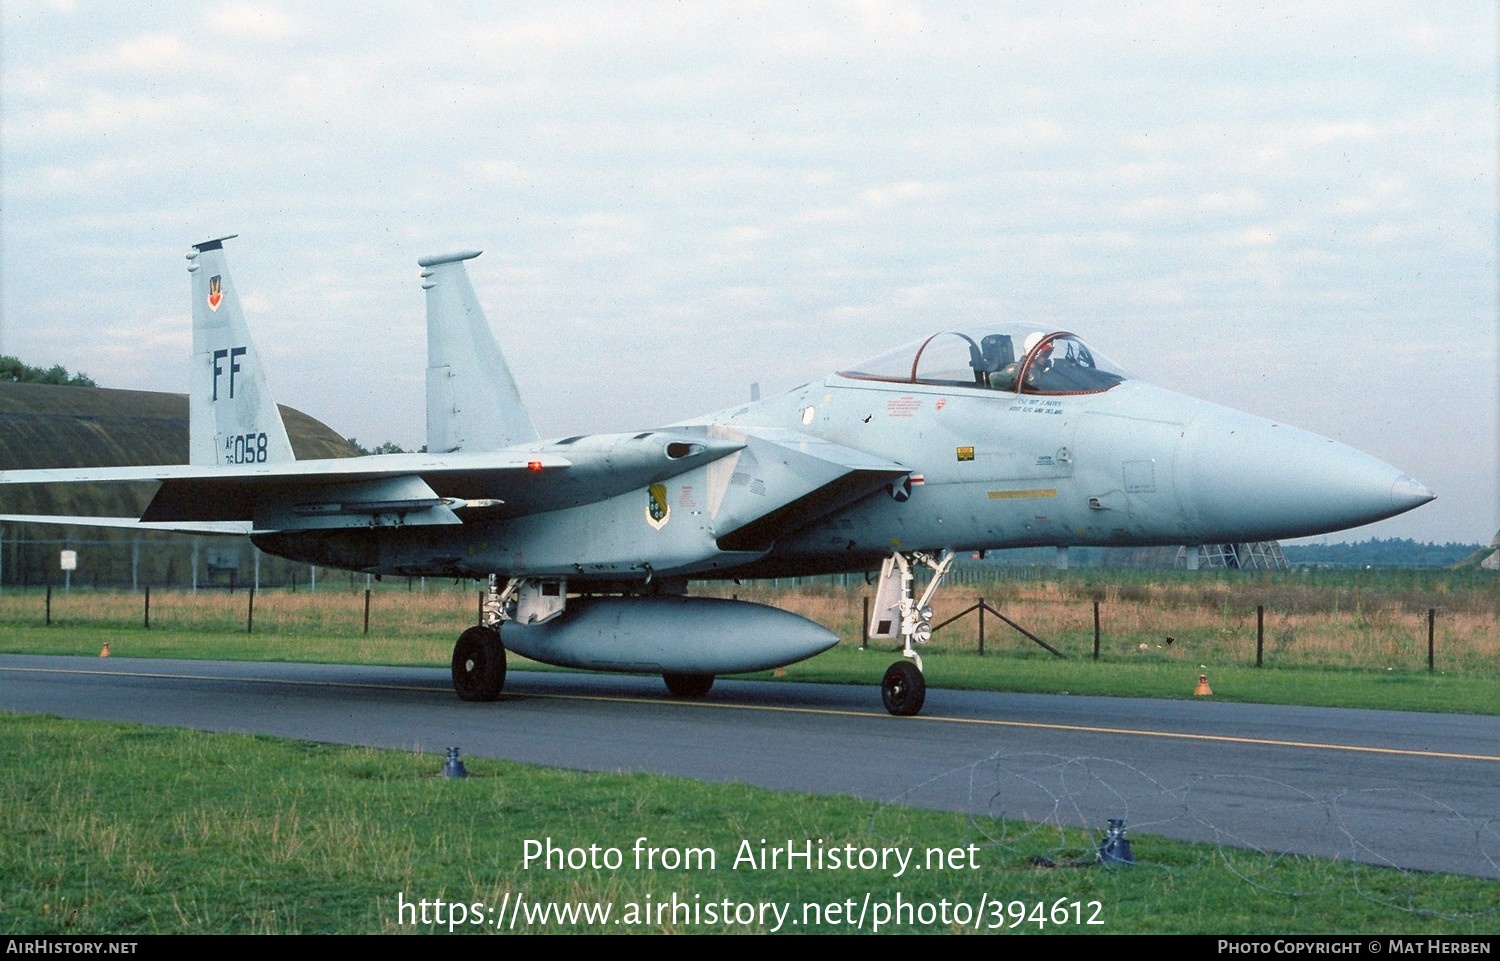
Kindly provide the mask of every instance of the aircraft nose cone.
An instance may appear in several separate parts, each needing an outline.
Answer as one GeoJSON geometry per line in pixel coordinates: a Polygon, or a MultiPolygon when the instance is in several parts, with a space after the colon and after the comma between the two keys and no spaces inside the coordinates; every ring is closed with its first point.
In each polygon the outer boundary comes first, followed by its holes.
{"type": "Polygon", "coordinates": [[[1197,416],[1185,429],[1178,457],[1184,505],[1197,520],[1203,542],[1273,539],[1321,534],[1368,524],[1418,507],[1435,496],[1429,489],[1391,465],[1328,438],[1224,408],[1197,416]]]}
{"type": "Polygon", "coordinates": [[[1393,483],[1391,491],[1393,514],[1405,512],[1428,502],[1436,498],[1436,494],[1411,476],[1403,474],[1393,483]]]}

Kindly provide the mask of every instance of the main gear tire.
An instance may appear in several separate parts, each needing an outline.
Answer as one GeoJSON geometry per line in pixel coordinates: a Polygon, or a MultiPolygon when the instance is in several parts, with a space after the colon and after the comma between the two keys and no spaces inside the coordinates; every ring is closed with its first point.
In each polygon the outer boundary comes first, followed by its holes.
{"type": "Polygon", "coordinates": [[[461,700],[475,702],[494,701],[500,696],[506,678],[506,654],[497,629],[476,625],[465,631],[456,642],[452,660],[452,678],[454,689],[461,700]]]}
{"type": "Polygon", "coordinates": [[[714,675],[704,674],[667,673],[662,676],[670,693],[676,697],[693,698],[701,698],[707,695],[712,687],[715,679],[714,675]]]}

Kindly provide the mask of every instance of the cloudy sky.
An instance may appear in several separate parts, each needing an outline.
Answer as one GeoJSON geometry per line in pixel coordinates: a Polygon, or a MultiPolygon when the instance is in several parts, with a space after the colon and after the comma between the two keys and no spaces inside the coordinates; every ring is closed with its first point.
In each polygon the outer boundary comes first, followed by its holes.
{"type": "Polygon", "coordinates": [[[1335,437],[1403,468],[1438,492],[1440,500],[1406,516],[1333,538],[1488,541],[1500,527],[1497,296],[1497,14],[1493,0],[1404,3],[997,2],[655,3],[105,3],[4,0],[0,61],[2,352],[87,372],[104,386],[186,391],[189,243],[232,233],[232,269],[279,399],[364,442],[423,443],[425,330],[417,257],[460,247],[485,250],[470,272],[543,435],[630,429],[665,423],[802,383],[933,330],[1031,318],[1075,331],[1137,377],[1335,437]]]}

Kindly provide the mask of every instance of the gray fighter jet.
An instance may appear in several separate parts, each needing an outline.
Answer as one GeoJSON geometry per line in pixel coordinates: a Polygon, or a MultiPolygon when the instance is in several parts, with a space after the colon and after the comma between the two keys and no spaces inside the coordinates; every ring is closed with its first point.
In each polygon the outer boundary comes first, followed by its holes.
{"type": "Polygon", "coordinates": [[[870,635],[903,641],[903,656],[883,675],[883,704],[895,715],[917,714],[926,695],[918,647],[930,636],[930,602],[959,552],[1045,545],[1192,545],[1299,537],[1355,527],[1408,511],[1435,495],[1398,469],[1327,438],[1164,390],[1128,376],[1073,333],[1028,324],[986,325],[926,337],[778,396],[685,422],[630,433],[539,439],[467,276],[470,250],[420,259],[428,320],[427,453],[296,462],[245,322],[219,239],[196,244],[191,253],[193,336],[189,466],[0,472],[0,483],[158,481],[160,487],[141,518],[8,518],[248,535],[259,548],[290,559],[375,574],[471,577],[489,581],[484,623],[460,634],[452,658],[452,683],[463,700],[493,701],[504,687],[506,647],[537,661],[580,668],[660,674],[676,696],[704,696],[717,675],[763,670],[805,659],[836,644],[838,636],[812,621],[765,605],[687,595],[689,580],[788,575],[880,570],[870,635]],[[918,595],[916,571],[926,566],[931,578],[918,595]]]}

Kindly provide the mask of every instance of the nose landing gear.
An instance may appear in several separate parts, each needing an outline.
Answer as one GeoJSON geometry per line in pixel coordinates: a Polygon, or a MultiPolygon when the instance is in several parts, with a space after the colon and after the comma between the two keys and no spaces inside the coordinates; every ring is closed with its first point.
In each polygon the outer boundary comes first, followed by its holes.
{"type": "Polygon", "coordinates": [[[908,555],[896,551],[883,565],[868,633],[869,638],[893,638],[899,635],[903,640],[903,660],[893,663],[886,671],[881,684],[882,700],[886,709],[895,716],[915,716],[924,706],[926,688],[921,659],[915,648],[930,641],[932,612],[930,602],[955,558],[952,551],[944,550],[937,560],[917,551],[908,555]],[[932,578],[919,599],[915,599],[913,565],[924,564],[933,571],[932,578]]]}

